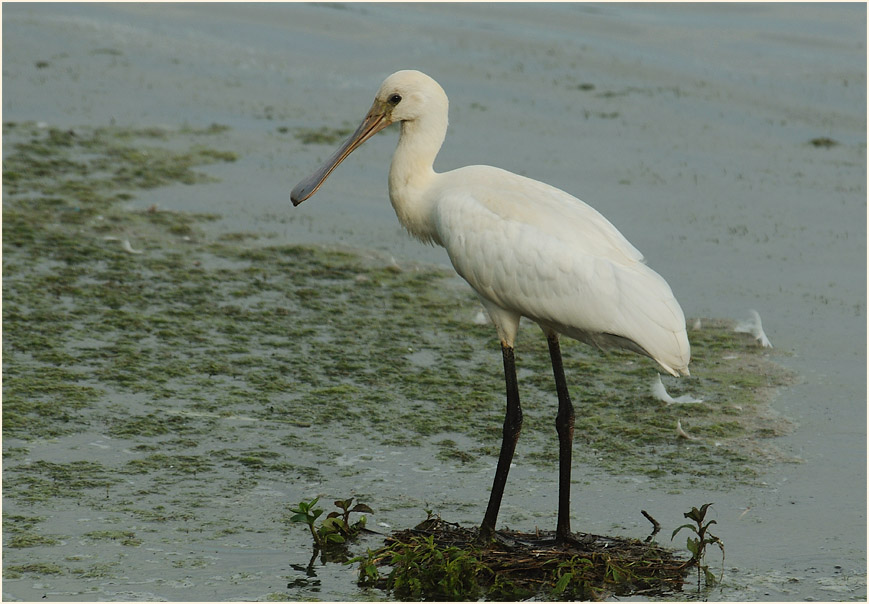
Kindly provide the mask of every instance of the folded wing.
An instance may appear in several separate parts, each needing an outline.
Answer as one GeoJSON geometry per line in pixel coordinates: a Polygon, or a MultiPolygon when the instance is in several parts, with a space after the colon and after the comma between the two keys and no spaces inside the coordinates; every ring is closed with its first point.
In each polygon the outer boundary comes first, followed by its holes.
{"type": "Polygon", "coordinates": [[[621,347],[648,355],[673,375],[686,374],[690,355],[683,313],[664,278],[644,264],[642,254],[601,214],[575,197],[548,185],[488,166],[473,166],[451,172],[449,188],[440,188],[434,223],[456,270],[484,299],[504,309],[514,311],[560,333],[602,348],[621,347]]]}

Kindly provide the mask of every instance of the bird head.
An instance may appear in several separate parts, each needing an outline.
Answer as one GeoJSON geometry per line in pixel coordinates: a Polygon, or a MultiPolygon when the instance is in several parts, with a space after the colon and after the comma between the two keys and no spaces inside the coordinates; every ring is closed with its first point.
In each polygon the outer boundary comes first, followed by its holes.
{"type": "Polygon", "coordinates": [[[448,102],[445,92],[436,81],[421,72],[413,70],[401,70],[386,78],[375,96],[375,100],[365,118],[356,130],[333,154],[328,160],[307,178],[301,181],[292,191],[291,198],[293,204],[298,205],[313,195],[336,167],[352,152],[379,131],[395,122],[409,123],[419,121],[429,115],[446,115],[448,102]]]}
{"type": "Polygon", "coordinates": [[[415,70],[403,70],[394,73],[385,79],[375,96],[375,101],[372,111],[376,108],[387,116],[390,122],[406,122],[415,121],[427,116],[446,112],[447,98],[443,90],[435,80],[423,73],[415,70]]]}

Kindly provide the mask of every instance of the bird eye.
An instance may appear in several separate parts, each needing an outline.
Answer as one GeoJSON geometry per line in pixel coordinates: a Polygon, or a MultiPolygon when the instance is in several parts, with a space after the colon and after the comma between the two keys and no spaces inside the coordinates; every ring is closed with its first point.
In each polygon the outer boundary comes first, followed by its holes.
{"type": "Polygon", "coordinates": [[[402,97],[398,94],[394,94],[389,97],[388,102],[392,105],[397,105],[402,99],[402,97]]]}

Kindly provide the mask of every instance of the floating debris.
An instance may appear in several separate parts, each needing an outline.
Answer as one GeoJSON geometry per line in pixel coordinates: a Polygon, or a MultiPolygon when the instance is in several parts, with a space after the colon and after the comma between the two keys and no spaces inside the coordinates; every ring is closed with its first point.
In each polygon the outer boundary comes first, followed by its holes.
{"type": "Polygon", "coordinates": [[[697,438],[690,435],[683,429],[681,424],[681,420],[677,420],[676,426],[676,430],[679,437],[689,440],[698,440],[697,438]]]}
{"type": "Polygon", "coordinates": [[[688,395],[684,395],[674,398],[668,393],[661,379],[660,374],[657,374],[653,380],[651,390],[652,395],[657,399],[669,405],[674,404],[702,403],[703,399],[694,398],[688,395]]]}
{"type": "Polygon", "coordinates": [[[833,147],[839,145],[839,142],[835,140],[828,137],[817,137],[810,140],[809,142],[813,147],[828,148],[833,147]]]}
{"type": "Polygon", "coordinates": [[[762,347],[769,348],[773,347],[766,335],[762,327],[762,323],[759,313],[752,309],[749,311],[752,316],[750,319],[738,322],[733,330],[738,333],[749,333],[759,342],[762,347]]]}
{"type": "Polygon", "coordinates": [[[105,236],[103,240],[110,241],[120,241],[123,250],[129,253],[134,254],[141,254],[145,252],[142,250],[138,250],[134,249],[128,239],[122,239],[118,237],[110,236],[105,236]]]}

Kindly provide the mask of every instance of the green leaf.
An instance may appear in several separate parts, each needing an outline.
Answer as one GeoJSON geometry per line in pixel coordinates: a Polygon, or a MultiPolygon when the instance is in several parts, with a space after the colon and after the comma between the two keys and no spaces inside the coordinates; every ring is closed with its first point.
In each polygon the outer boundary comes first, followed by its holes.
{"type": "Polygon", "coordinates": [[[695,526],[689,524],[685,524],[676,528],[673,532],[671,536],[671,542],[678,532],[685,528],[689,529],[695,532],[696,534],[697,530],[695,526]]]}
{"type": "Polygon", "coordinates": [[[696,507],[692,507],[691,511],[683,514],[684,517],[692,520],[698,524],[702,523],[702,516],[700,512],[696,507]]]}
{"type": "Polygon", "coordinates": [[[317,502],[319,498],[318,497],[309,502],[302,501],[297,504],[297,508],[291,508],[290,511],[298,513],[307,513],[317,502]]]}
{"type": "Polygon", "coordinates": [[[573,577],[573,572],[566,572],[561,576],[552,589],[553,593],[558,594],[562,593],[567,587],[571,581],[573,577]]]}
{"type": "Polygon", "coordinates": [[[375,512],[370,507],[364,504],[358,503],[349,511],[354,512],[369,513],[373,514],[375,512]]]}
{"type": "Polygon", "coordinates": [[[330,532],[335,533],[346,529],[346,525],[340,517],[336,516],[334,517],[329,517],[324,520],[321,526],[321,533],[325,533],[330,532]]]}
{"type": "Polygon", "coordinates": [[[699,509],[693,506],[691,511],[684,514],[685,517],[695,521],[698,525],[702,523],[705,517],[707,510],[712,503],[703,504],[699,509]]]}
{"type": "Polygon", "coordinates": [[[690,537],[687,539],[687,543],[686,547],[692,554],[696,559],[698,556],[698,547],[699,541],[690,537]]]}

